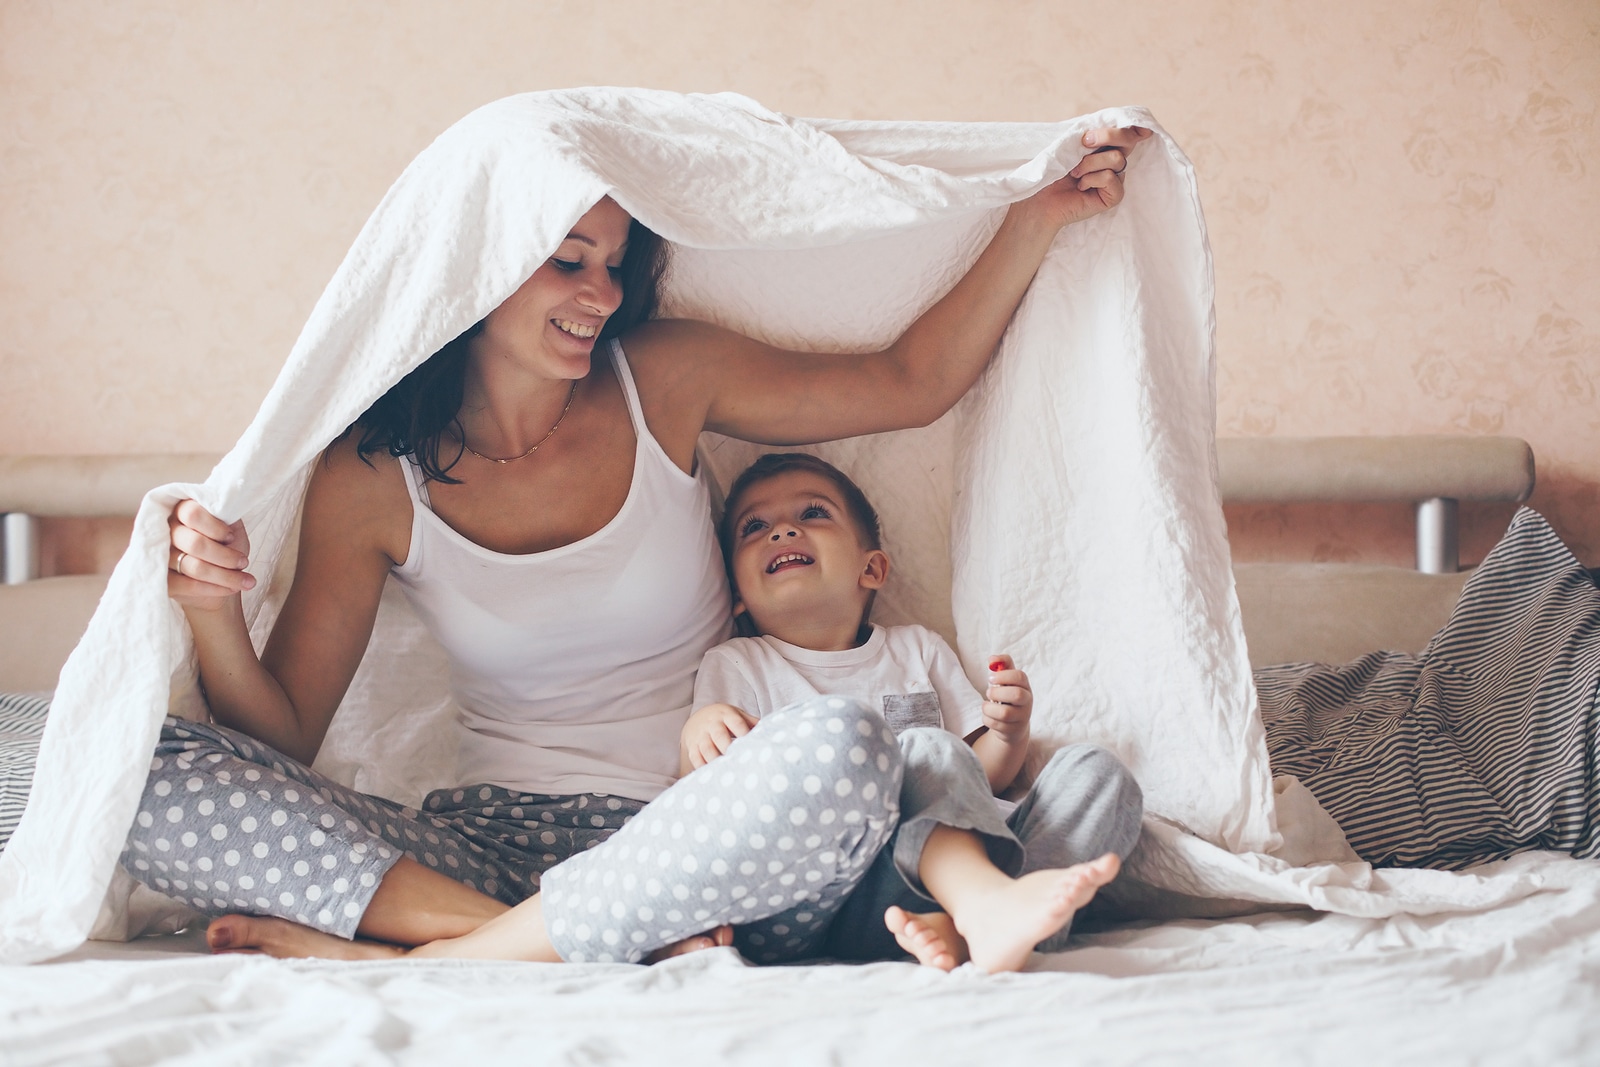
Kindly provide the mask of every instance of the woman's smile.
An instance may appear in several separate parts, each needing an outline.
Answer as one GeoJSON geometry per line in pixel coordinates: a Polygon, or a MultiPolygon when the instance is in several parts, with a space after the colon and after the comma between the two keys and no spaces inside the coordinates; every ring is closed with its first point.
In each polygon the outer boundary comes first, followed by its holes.
{"type": "Polygon", "coordinates": [[[632,217],[608,198],[597,203],[573,227],[549,259],[542,263],[511,297],[485,319],[485,329],[476,347],[486,351],[496,351],[543,375],[558,378],[584,377],[589,371],[588,361],[596,338],[621,301],[620,266],[627,249],[632,217]]]}
{"type": "Polygon", "coordinates": [[[579,339],[591,340],[599,333],[600,325],[589,325],[562,319],[551,319],[552,324],[559,330],[579,339]]]}

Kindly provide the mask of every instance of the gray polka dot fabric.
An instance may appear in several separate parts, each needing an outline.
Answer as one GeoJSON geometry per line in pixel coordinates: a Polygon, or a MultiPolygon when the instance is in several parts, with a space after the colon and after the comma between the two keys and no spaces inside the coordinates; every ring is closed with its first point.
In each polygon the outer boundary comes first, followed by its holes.
{"type": "Polygon", "coordinates": [[[831,919],[889,837],[898,817],[902,757],[895,737],[880,716],[859,702],[821,696],[769,715],[719,759],[676,783],[604,845],[552,868],[543,876],[544,914],[555,949],[568,961],[636,962],[655,949],[726,923],[736,926],[736,945],[754,962],[779,963],[816,956],[831,919]]]}
{"type": "Polygon", "coordinates": [[[150,776],[120,861],[136,879],[209,915],[242,912],[277,916],[347,938],[354,936],[362,914],[385,873],[403,855],[511,905],[537,892],[544,871],[568,857],[600,844],[642,809],[640,801],[600,795],[556,796],[516,793],[488,784],[433,792],[420,810],[349,790],[261,743],[226,728],[168,718],[152,761],[150,776]]]}
{"type": "Polygon", "coordinates": [[[347,789],[253,739],[222,727],[167,719],[121,863],[135,878],[210,915],[243,912],[276,916],[350,939],[385,872],[403,855],[510,904],[545,889],[545,913],[556,947],[568,961],[637,961],[655,949],[723,924],[736,925],[736,945],[757,962],[782,962],[816,955],[830,919],[888,839],[898,816],[902,756],[894,736],[880,716],[859,702],[820,697],[768,716],[721,759],[677,783],[651,804],[603,795],[554,796],[519,794],[489,784],[434,791],[418,810],[347,789]]]}

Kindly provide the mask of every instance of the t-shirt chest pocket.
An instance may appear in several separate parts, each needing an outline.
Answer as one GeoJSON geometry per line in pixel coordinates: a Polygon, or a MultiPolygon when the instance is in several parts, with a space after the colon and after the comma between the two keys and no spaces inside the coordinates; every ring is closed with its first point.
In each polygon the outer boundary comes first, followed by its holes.
{"type": "Polygon", "coordinates": [[[882,700],[884,717],[892,731],[897,735],[908,729],[918,727],[942,728],[941,708],[938,693],[926,692],[883,695],[882,700]]]}

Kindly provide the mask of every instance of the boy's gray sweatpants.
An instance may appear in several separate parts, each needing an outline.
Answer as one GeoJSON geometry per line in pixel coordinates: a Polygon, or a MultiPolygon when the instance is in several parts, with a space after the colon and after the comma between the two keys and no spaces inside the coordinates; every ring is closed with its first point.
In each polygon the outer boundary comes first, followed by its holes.
{"type": "Polygon", "coordinates": [[[275,916],[350,938],[381,880],[402,854],[510,905],[545,890],[544,914],[558,951],[568,960],[637,961],[655,949],[723,924],[739,924],[739,947],[760,963],[816,957],[832,916],[889,838],[897,819],[901,777],[901,752],[882,717],[858,702],[820,697],[770,716],[714,764],[683,779],[650,804],[604,795],[545,796],[481,785],[431,792],[420,810],[352,791],[253,739],[226,728],[168,719],[121,862],[133,877],[210,915],[241,912],[275,916]]]}
{"type": "MultiPolygon", "coordinates": [[[[879,960],[907,958],[884,925],[884,913],[891,904],[912,912],[940,911],[917,877],[922,851],[935,825],[977,831],[996,866],[1014,876],[1042,869],[1061,868],[1092,860],[1108,852],[1125,858],[1138,841],[1143,813],[1142,792],[1129,771],[1108,750],[1084,743],[1057,750],[1038,776],[1030,792],[1008,817],[1001,814],[980,761],[964,741],[944,729],[912,728],[898,735],[904,759],[904,776],[900,800],[901,821],[889,847],[885,847],[837,915],[823,948],[829,957],[851,960],[879,960]]],[[[1038,945],[1038,952],[1062,951],[1067,945],[1071,925],[1038,945]]]]}

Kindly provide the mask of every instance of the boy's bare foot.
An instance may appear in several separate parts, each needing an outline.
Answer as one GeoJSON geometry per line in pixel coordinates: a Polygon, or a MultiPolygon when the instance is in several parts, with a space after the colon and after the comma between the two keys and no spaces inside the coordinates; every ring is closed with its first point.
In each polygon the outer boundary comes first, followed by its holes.
{"type": "Polygon", "coordinates": [[[885,913],[885,924],[900,946],[922,965],[949,971],[970,959],[966,942],[959,932],[950,916],[944,912],[910,913],[897,906],[890,906],[885,913]]]}
{"type": "Polygon", "coordinates": [[[733,942],[733,928],[729,925],[723,925],[705,933],[658,949],[646,956],[643,962],[647,964],[659,963],[666,959],[712,948],[732,946],[733,942]]]}
{"type": "Polygon", "coordinates": [[[952,921],[966,942],[972,963],[981,970],[991,973],[1018,971],[1025,965],[1035,945],[1070,923],[1076,911],[1091,901],[1098,889],[1113,880],[1120,869],[1120,858],[1108,853],[1092,861],[1067,868],[1036,871],[1013,880],[995,883],[995,888],[964,901],[961,909],[952,913],[952,921]]]}
{"type": "Polygon", "coordinates": [[[216,918],[207,927],[206,940],[213,953],[247,953],[264,954],[279,958],[318,958],[346,960],[392,959],[404,954],[403,948],[385,943],[358,939],[351,941],[282,919],[235,914],[216,918]]]}

